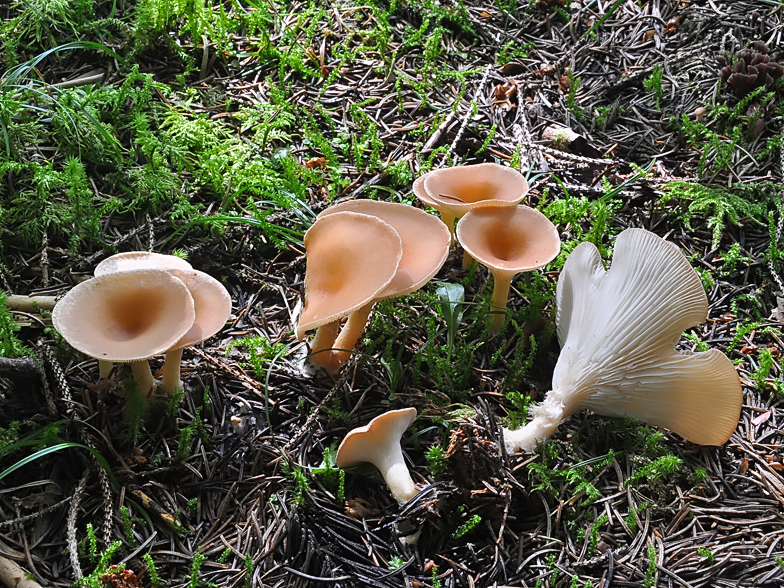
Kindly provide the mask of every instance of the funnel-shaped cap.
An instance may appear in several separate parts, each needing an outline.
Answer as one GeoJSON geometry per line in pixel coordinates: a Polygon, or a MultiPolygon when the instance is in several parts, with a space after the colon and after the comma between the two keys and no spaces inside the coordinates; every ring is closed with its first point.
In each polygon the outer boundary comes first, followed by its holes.
{"type": "Polygon", "coordinates": [[[448,255],[451,238],[447,227],[437,218],[409,205],[371,200],[350,200],[327,209],[318,216],[321,218],[336,213],[348,211],[377,217],[390,225],[399,235],[402,243],[403,253],[394,278],[375,298],[379,299],[401,296],[416,291],[431,279],[443,265],[448,255]]]}
{"type": "Polygon", "coordinates": [[[123,362],[138,361],[168,350],[192,327],[195,316],[193,298],[182,281],[163,270],[147,269],[136,269],[103,275],[77,285],[55,306],[52,317],[55,328],[76,349],[90,356],[104,361],[123,362]]]}
{"type": "Polygon", "coordinates": [[[195,319],[191,328],[172,348],[179,348],[197,344],[218,332],[225,324],[231,314],[231,298],[225,287],[217,280],[204,272],[193,270],[170,269],[169,272],[184,283],[194,299],[195,311],[195,319]]]}
{"type": "Polygon", "coordinates": [[[514,207],[524,198],[529,188],[526,180],[521,174],[512,168],[492,163],[483,163],[478,165],[461,166],[439,169],[427,174],[424,181],[424,191],[439,207],[448,208],[458,219],[473,209],[488,207],[514,207]]]}
{"type": "Polygon", "coordinates": [[[561,391],[567,415],[585,407],[604,415],[635,418],[651,424],[668,428],[697,444],[720,445],[728,439],[737,425],[742,403],[742,392],[739,379],[729,359],[717,350],[700,353],[677,352],[675,347],[685,329],[706,320],[708,305],[704,289],[696,273],[676,246],[643,229],[628,229],[617,237],[611,270],[604,271],[597,248],[591,243],[580,244],[568,259],[561,274],[557,290],[557,331],[562,347],[553,378],[553,388],[561,391]]]}
{"type": "Polygon", "coordinates": [[[425,189],[425,181],[429,174],[424,174],[416,179],[413,184],[412,189],[415,196],[421,201],[431,207],[438,209],[441,207],[441,204],[432,199],[425,189]]]}
{"type": "Polygon", "coordinates": [[[116,254],[109,257],[104,260],[97,265],[94,271],[95,277],[119,271],[125,271],[133,269],[160,269],[164,270],[173,269],[192,269],[191,264],[179,257],[171,255],[140,251],[134,251],[116,254]]]}
{"type": "Polygon", "coordinates": [[[457,226],[457,236],[460,243],[467,252],[481,263],[494,271],[512,274],[542,267],[556,257],[560,250],[560,238],[554,225],[540,212],[529,207],[520,205],[512,208],[483,208],[472,210],[461,219],[457,226]]]}
{"type": "Polygon", "coordinates": [[[307,256],[307,266],[305,278],[305,303],[297,328],[297,335],[301,340],[307,331],[338,320],[372,301],[393,280],[402,255],[402,244],[397,232],[388,224],[375,217],[351,212],[340,212],[319,218],[306,233],[304,240],[307,256]]]}

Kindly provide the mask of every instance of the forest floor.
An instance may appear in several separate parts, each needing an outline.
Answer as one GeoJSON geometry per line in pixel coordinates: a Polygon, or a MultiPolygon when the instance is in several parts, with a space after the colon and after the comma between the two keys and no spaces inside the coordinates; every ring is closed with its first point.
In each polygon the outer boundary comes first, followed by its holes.
{"type": "Polygon", "coordinates": [[[135,402],[120,368],[113,381],[99,381],[97,362],[71,349],[52,329],[48,312],[0,309],[0,406],[0,556],[23,566],[41,586],[143,586],[614,587],[781,586],[784,582],[784,418],[780,358],[784,351],[783,243],[784,77],[772,63],[783,64],[784,4],[777,1],[479,1],[119,0],[107,2],[33,0],[0,4],[0,211],[2,288],[10,293],[60,296],[91,275],[96,263],[118,251],[143,250],[177,254],[224,283],[232,296],[232,317],[222,332],[183,354],[184,395],[154,403],[135,402]],[[679,349],[720,349],[733,361],[743,384],[744,403],[738,428],[724,447],[698,447],[667,431],[584,412],[574,415],[535,454],[509,455],[498,447],[501,425],[519,426],[548,390],[559,351],[552,310],[559,270],[578,242],[592,241],[610,263],[615,235],[629,226],[648,229],[680,246],[704,283],[710,305],[708,321],[684,333],[679,349]],[[524,173],[531,187],[523,203],[545,212],[562,236],[562,254],[547,267],[513,283],[509,318],[498,336],[487,332],[488,274],[483,266],[465,271],[455,250],[435,280],[462,285],[454,338],[434,281],[415,294],[378,304],[356,355],[335,380],[304,375],[299,367],[308,347],[293,336],[306,262],[302,236],[319,211],[344,198],[373,198],[418,205],[410,189],[415,178],[431,169],[491,161],[509,165],[524,173]],[[420,494],[398,506],[375,469],[338,470],[334,450],[349,430],[392,408],[417,407],[418,418],[402,440],[420,494]],[[399,540],[421,528],[415,546],[399,540]],[[523,324],[540,325],[531,337],[523,324]]]}

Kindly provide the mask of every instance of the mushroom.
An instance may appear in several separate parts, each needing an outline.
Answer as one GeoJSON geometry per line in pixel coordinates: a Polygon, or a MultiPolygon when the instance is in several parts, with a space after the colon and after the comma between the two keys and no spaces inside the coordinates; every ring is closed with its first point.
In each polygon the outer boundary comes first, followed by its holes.
{"type": "Polygon", "coordinates": [[[431,279],[442,267],[448,255],[451,236],[445,225],[435,217],[413,206],[365,199],[346,201],[323,211],[318,218],[347,211],[376,217],[389,224],[400,236],[402,247],[402,256],[394,277],[390,283],[365,305],[350,314],[333,346],[337,350],[333,353],[331,369],[336,372],[348,359],[365,329],[368,318],[376,301],[406,295],[419,289],[431,279]]]}
{"type": "Polygon", "coordinates": [[[570,255],[562,271],[556,291],[556,327],[562,350],[555,367],[552,389],[541,404],[533,408],[534,419],[517,431],[503,430],[507,451],[533,450],[537,442],[550,436],[561,422],[579,410],[590,409],[602,415],[638,419],[652,425],[668,428],[692,442],[705,445],[721,445],[731,436],[737,424],[742,404],[742,391],[738,376],[730,360],[717,349],[698,353],[675,351],[683,330],[704,321],[708,310],[707,298],[699,277],[676,246],[645,230],[629,228],[617,237],[611,270],[605,272],[598,249],[592,243],[582,243],[570,255]]]}
{"type": "Polygon", "coordinates": [[[394,278],[403,253],[400,236],[389,224],[375,217],[351,212],[340,212],[319,218],[305,234],[304,242],[308,257],[305,278],[305,296],[304,307],[296,329],[297,338],[302,340],[308,330],[319,329],[312,342],[310,358],[316,366],[331,369],[332,357],[331,349],[338,333],[340,319],[370,303],[394,278]]]}
{"type": "Polygon", "coordinates": [[[379,469],[393,496],[401,505],[417,494],[418,490],[405,463],[401,446],[401,436],[415,419],[417,412],[414,407],[386,412],[372,419],[367,425],[354,429],[348,433],[339,446],[336,457],[337,467],[344,468],[367,462],[372,464],[379,469]]]}
{"type": "Polygon", "coordinates": [[[55,328],[71,346],[85,354],[106,362],[129,362],[135,379],[143,395],[149,396],[155,384],[147,359],[170,348],[191,329],[195,319],[194,300],[184,283],[166,271],[155,269],[134,269],[95,277],[72,288],[54,307],[52,318],[55,328]]]}
{"type": "Polygon", "coordinates": [[[485,208],[472,210],[461,219],[457,227],[458,240],[466,251],[489,269],[494,277],[492,306],[497,309],[492,325],[492,332],[497,333],[503,325],[511,281],[517,273],[543,267],[558,255],[560,248],[560,238],[554,225],[540,212],[527,206],[520,205],[513,208],[485,208]]]}
{"type": "MultiPolygon", "coordinates": [[[[105,274],[134,269],[160,269],[164,270],[175,269],[191,269],[191,264],[178,256],[142,251],[132,251],[115,254],[101,261],[94,269],[94,276],[100,276],[105,274]]],[[[112,368],[112,362],[99,360],[100,379],[104,379],[110,376],[112,368]]]]}
{"type": "MultiPolygon", "coordinates": [[[[478,208],[493,207],[514,207],[523,199],[529,188],[526,179],[515,169],[492,163],[484,163],[468,166],[458,166],[431,171],[420,178],[414,184],[414,193],[423,202],[438,209],[443,220],[453,234],[455,219],[459,219],[471,210],[478,208]]],[[[463,255],[463,267],[467,268],[472,261],[470,255],[463,255]]]]}
{"type": "Polygon", "coordinates": [[[170,394],[183,387],[180,378],[180,364],[184,347],[194,345],[203,341],[217,333],[225,324],[231,314],[231,298],[227,290],[218,280],[203,272],[191,269],[171,269],[167,271],[180,280],[185,284],[194,300],[195,318],[193,325],[187,333],[170,348],[166,352],[161,388],[165,394],[170,394]]]}
{"type": "Polygon", "coordinates": [[[140,251],[131,251],[113,255],[105,259],[97,265],[94,271],[94,275],[98,276],[119,271],[126,271],[131,269],[152,268],[165,270],[174,269],[192,269],[191,264],[179,257],[171,255],[140,251]]]}

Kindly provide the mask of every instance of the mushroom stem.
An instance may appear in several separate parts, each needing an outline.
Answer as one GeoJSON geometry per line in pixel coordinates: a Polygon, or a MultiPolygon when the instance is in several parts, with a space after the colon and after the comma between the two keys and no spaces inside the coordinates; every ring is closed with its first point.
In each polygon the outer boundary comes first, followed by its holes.
{"type": "Polygon", "coordinates": [[[371,302],[350,314],[340,333],[336,339],[333,346],[337,350],[333,352],[334,354],[334,364],[336,371],[349,360],[356,345],[365,330],[369,316],[374,305],[374,301],[371,302]]]}
{"type": "Polygon", "coordinates": [[[146,397],[149,397],[154,389],[155,385],[155,381],[150,368],[149,362],[146,359],[144,360],[130,362],[130,366],[132,370],[133,377],[139,388],[139,393],[146,397]]]}
{"type": "Polygon", "coordinates": [[[325,324],[317,329],[316,334],[310,344],[311,349],[310,358],[315,365],[324,369],[331,373],[334,371],[333,362],[333,354],[332,349],[339,331],[339,319],[330,323],[325,324]]]}
{"type": "Polygon", "coordinates": [[[449,230],[452,242],[456,241],[455,240],[455,229],[456,215],[451,211],[444,206],[438,208],[442,222],[444,222],[449,230]]]}
{"type": "Polygon", "coordinates": [[[165,394],[169,395],[173,394],[176,390],[182,389],[182,382],[180,378],[180,370],[183,348],[182,347],[175,349],[171,349],[166,351],[161,384],[161,389],[165,394]]]}
{"type": "Polygon", "coordinates": [[[100,379],[107,379],[110,377],[113,366],[113,362],[101,360],[98,360],[99,366],[99,375],[100,379]]]}
{"type": "Polygon", "coordinates": [[[493,314],[491,325],[491,331],[494,335],[499,332],[505,320],[508,297],[512,279],[516,273],[504,272],[493,269],[494,284],[491,313],[493,314]]]}
{"type": "Polygon", "coordinates": [[[554,389],[548,393],[543,402],[532,409],[534,418],[523,427],[514,431],[504,428],[503,437],[507,453],[511,454],[519,450],[530,452],[534,451],[537,443],[542,440],[549,438],[556,430],[559,424],[567,417],[563,395],[559,389],[554,389]]]}
{"type": "Polygon", "coordinates": [[[417,494],[418,490],[414,482],[406,465],[400,445],[397,442],[396,446],[390,448],[388,452],[372,463],[379,469],[393,497],[401,504],[405,503],[417,494]]]}
{"type": "Polygon", "coordinates": [[[475,261],[475,260],[471,254],[464,250],[462,261],[462,268],[466,270],[470,268],[471,266],[475,261]]]}

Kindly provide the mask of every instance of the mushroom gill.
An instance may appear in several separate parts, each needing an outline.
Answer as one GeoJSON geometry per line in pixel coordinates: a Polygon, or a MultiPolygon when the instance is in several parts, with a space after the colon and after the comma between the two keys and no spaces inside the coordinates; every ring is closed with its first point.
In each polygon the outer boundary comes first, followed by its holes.
{"type": "Polygon", "coordinates": [[[675,347],[684,329],[705,321],[708,308],[707,299],[699,278],[676,246],[643,229],[628,229],[617,237],[612,268],[604,271],[598,249],[591,243],[581,243],[570,256],[561,274],[556,295],[557,309],[556,320],[558,336],[562,348],[553,377],[553,388],[542,403],[533,409],[534,419],[517,431],[503,430],[508,452],[519,449],[531,451],[539,440],[549,437],[564,419],[582,409],[590,409],[602,415],[638,419],[652,425],[668,428],[694,443],[719,446],[728,440],[737,425],[742,403],[742,392],[738,376],[727,356],[715,349],[700,353],[676,351],[675,347]]]}

